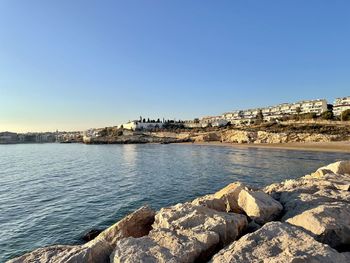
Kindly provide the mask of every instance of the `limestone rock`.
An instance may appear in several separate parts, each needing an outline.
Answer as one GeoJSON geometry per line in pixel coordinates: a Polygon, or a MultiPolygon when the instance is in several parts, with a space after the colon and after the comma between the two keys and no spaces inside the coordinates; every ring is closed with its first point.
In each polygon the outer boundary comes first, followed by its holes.
{"type": "Polygon", "coordinates": [[[257,223],[262,224],[273,220],[278,217],[283,208],[281,204],[265,193],[261,191],[252,191],[242,190],[239,194],[238,200],[238,204],[240,208],[242,208],[249,217],[257,222],[257,223]]]}
{"type": "Polygon", "coordinates": [[[200,197],[193,200],[192,203],[193,205],[200,206],[208,207],[209,208],[217,211],[226,212],[227,208],[226,201],[223,199],[215,198],[215,196],[213,195],[205,195],[207,196],[200,197]]]}
{"type": "Polygon", "coordinates": [[[214,263],[236,263],[248,262],[252,263],[271,262],[287,263],[292,262],[299,262],[328,263],[334,262],[343,263],[349,262],[347,255],[338,252],[327,245],[320,243],[313,239],[313,237],[296,227],[285,223],[275,222],[271,222],[266,224],[260,229],[254,233],[248,234],[236,241],[227,248],[224,249],[214,256],[211,262],[214,263]]]}
{"type": "Polygon", "coordinates": [[[158,245],[157,243],[147,236],[139,238],[128,238],[121,240],[117,242],[116,248],[113,252],[110,257],[110,263],[132,263],[136,262],[141,263],[151,263],[164,262],[175,263],[179,260],[167,249],[158,245]]]}
{"type": "Polygon", "coordinates": [[[228,130],[222,133],[222,140],[223,142],[238,143],[252,143],[256,140],[257,136],[257,132],[253,132],[237,130],[228,130]]]}
{"type": "Polygon", "coordinates": [[[335,248],[341,248],[345,246],[350,246],[350,172],[350,161],[340,161],[321,168],[314,173],[295,180],[288,180],[280,184],[276,184],[266,187],[265,191],[269,193],[283,204],[284,208],[284,213],[281,220],[301,227],[313,234],[320,241],[326,243],[335,248]]]}
{"type": "Polygon", "coordinates": [[[336,174],[346,174],[350,175],[350,161],[340,161],[328,165],[324,167],[319,168],[316,172],[321,171],[330,171],[336,174]]]}
{"type": "Polygon", "coordinates": [[[207,207],[190,203],[185,203],[161,209],[156,215],[152,230],[148,236],[140,238],[127,238],[119,241],[114,252],[111,256],[111,262],[117,263],[122,262],[143,262],[147,263],[158,262],[200,262],[208,260],[215,250],[228,244],[237,238],[243,231],[247,225],[247,220],[245,216],[237,214],[216,211],[207,207]]]}
{"type": "Polygon", "coordinates": [[[132,237],[140,237],[148,234],[152,227],[151,227],[154,221],[155,213],[152,209],[147,206],[143,206],[134,212],[124,218],[115,224],[108,228],[95,238],[98,240],[103,240],[107,242],[112,245],[119,239],[131,236],[132,237]]]}
{"type": "Polygon", "coordinates": [[[42,263],[46,262],[55,263],[102,263],[109,262],[109,256],[112,252],[117,240],[127,237],[140,237],[148,234],[154,219],[155,212],[148,207],[144,206],[132,213],[104,231],[93,240],[81,246],[52,246],[38,249],[17,258],[8,261],[8,263],[42,263]]]}
{"type": "Polygon", "coordinates": [[[196,232],[212,231],[218,234],[220,238],[220,244],[227,245],[238,237],[246,227],[248,223],[246,216],[240,214],[220,212],[208,208],[203,206],[196,206],[190,203],[185,203],[183,204],[178,204],[174,206],[166,208],[162,208],[156,215],[153,227],[155,229],[165,228],[173,230],[182,229],[189,229],[196,232]]]}
{"type": "Polygon", "coordinates": [[[236,183],[232,183],[223,188],[214,194],[214,198],[216,198],[224,201],[226,205],[226,211],[229,211],[237,213],[241,213],[244,211],[239,207],[238,202],[238,198],[239,194],[242,190],[247,188],[244,184],[237,182],[236,183]]]}
{"type": "Polygon", "coordinates": [[[232,183],[214,194],[214,197],[220,199],[225,199],[227,206],[227,210],[237,212],[244,211],[249,217],[257,222],[257,223],[262,224],[275,219],[279,215],[283,208],[282,205],[267,194],[261,191],[251,191],[248,187],[241,183],[232,183]]]}
{"type": "Polygon", "coordinates": [[[257,140],[253,142],[256,143],[278,143],[284,143],[288,142],[288,135],[285,133],[274,133],[263,131],[258,131],[257,136],[257,140]]]}
{"type": "Polygon", "coordinates": [[[304,212],[286,220],[286,222],[294,225],[299,226],[307,230],[316,235],[317,239],[318,240],[324,243],[326,243],[335,248],[339,247],[350,246],[350,204],[344,203],[325,203],[327,204],[316,206],[315,208],[304,211],[304,212]]]}
{"type": "Polygon", "coordinates": [[[215,233],[210,231],[197,233],[190,230],[180,230],[158,229],[152,231],[149,236],[136,239],[137,238],[127,238],[118,242],[115,250],[111,256],[111,262],[117,263],[122,262],[143,262],[147,263],[156,262],[192,262],[206,256],[205,253],[212,248],[215,248],[219,241],[219,236],[215,233]]]}

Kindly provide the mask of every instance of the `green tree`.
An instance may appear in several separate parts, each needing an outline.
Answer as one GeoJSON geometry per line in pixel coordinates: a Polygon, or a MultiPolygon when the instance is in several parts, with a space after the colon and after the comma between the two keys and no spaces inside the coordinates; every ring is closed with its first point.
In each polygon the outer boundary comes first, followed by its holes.
{"type": "Polygon", "coordinates": [[[343,111],[341,115],[341,120],[344,121],[350,121],[350,109],[343,111]]]}
{"type": "Polygon", "coordinates": [[[326,111],[321,114],[321,118],[325,120],[332,120],[334,117],[333,112],[329,110],[326,111]]]}
{"type": "Polygon", "coordinates": [[[256,124],[259,124],[263,122],[264,117],[262,111],[263,110],[259,110],[256,116],[256,124]]]}

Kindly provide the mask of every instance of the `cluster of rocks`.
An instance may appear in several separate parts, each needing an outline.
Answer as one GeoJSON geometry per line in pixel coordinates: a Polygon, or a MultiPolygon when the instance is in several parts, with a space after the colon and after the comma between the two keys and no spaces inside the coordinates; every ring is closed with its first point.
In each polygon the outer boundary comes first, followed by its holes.
{"type": "Polygon", "coordinates": [[[113,137],[103,137],[89,138],[84,140],[84,143],[89,144],[136,144],[157,143],[178,143],[187,142],[190,140],[187,138],[165,137],[161,137],[145,134],[138,134],[136,135],[129,135],[113,137]]]}
{"type": "Polygon", "coordinates": [[[146,206],[139,209],[104,231],[91,241],[83,245],[75,246],[54,246],[38,249],[8,262],[14,263],[25,262],[86,262],[91,263],[118,262],[142,262],[146,263],[159,262],[212,262],[216,263],[243,262],[350,262],[350,161],[341,161],[319,169],[314,174],[268,186],[262,190],[253,189],[241,183],[233,183],[215,193],[198,198],[190,202],[177,204],[170,207],[163,208],[156,212],[146,206]]]}
{"type": "Polygon", "coordinates": [[[333,135],[312,133],[284,132],[277,133],[273,132],[261,131],[255,131],[233,130],[227,130],[219,133],[214,132],[200,135],[194,138],[196,142],[197,141],[219,141],[233,143],[280,143],[303,142],[324,142],[337,141],[342,139],[342,137],[338,135],[333,135]]]}

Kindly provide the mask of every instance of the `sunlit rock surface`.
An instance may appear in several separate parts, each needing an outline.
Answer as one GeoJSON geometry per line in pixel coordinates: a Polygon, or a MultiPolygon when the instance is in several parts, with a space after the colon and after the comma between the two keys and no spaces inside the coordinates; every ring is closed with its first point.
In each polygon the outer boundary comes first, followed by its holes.
{"type": "Polygon", "coordinates": [[[215,255],[211,262],[214,263],[234,263],[253,262],[251,263],[272,262],[286,263],[293,262],[302,262],[329,263],[333,262],[346,263],[350,259],[344,254],[340,253],[328,246],[317,241],[311,236],[302,230],[286,223],[276,222],[272,222],[266,224],[260,229],[253,233],[244,236],[232,244],[215,255]]]}

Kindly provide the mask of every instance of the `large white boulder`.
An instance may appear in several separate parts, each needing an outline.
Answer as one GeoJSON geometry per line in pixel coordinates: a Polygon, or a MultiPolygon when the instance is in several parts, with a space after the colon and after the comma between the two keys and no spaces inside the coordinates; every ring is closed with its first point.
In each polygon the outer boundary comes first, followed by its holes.
{"type": "Polygon", "coordinates": [[[215,198],[222,200],[226,203],[227,211],[233,211],[238,213],[243,212],[249,216],[253,220],[260,224],[264,224],[265,223],[273,220],[278,217],[283,208],[281,204],[270,196],[262,191],[254,191],[250,189],[242,183],[232,183],[227,186],[216,193],[214,195],[215,198]]]}
{"type": "Polygon", "coordinates": [[[281,220],[301,227],[315,236],[318,241],[326,243],[335,248],[341,248],[350,246],[350,172],[350,161],[341,161],[326,166],[319,169],[314,173],[295,180],[288,180],[282,183],[269,186],[264,189],[283,204],[284,210],[281,220]]]}
{"type": "Polygon", "coordinates": [[[220,238],[220,243],[227,245],[238,237],[246,227],[248,223],[246,216],[240,214],[220,212],[201,206],[196,206],[190,203],[186,203],[182,204],[178,204],[167,208],[163,208],[156,214],[153,226],[154,229],[166,228],[169,229],[189,229],[196,232],[207,231],[212,231],[218,234],[220,238]]]}
{"type": "Polygon", "coordinates": [[[326,243],[335,248],[341,248],[346,246],[350,247],[350,204],[344,203],[335,202],[333,203],[328,203],[317,206],[314,208],[305,211],[297,215],[286,220],[286,222],[294,225],[299,226],[312,233],[316,235],[317,240],[326,243]]]}
{"type": "Polygon", "coordinates": [[[111,256],[111,262],[115,263],[128,262],[148,263],[167,262],[192,262],[197,261],[206,256],[206,253],[216,247],[219,241],[219,237],[216,233],[209,231],[196,232],[189,230],[180,230],[158,229],[153,231],[147,236],[140,238],[128,238],[121,240],[118,242],[115,250],[111,256]]]}
{"type": "Polygon", "coordinates": [[[284,263],[300,262],[325,263],[337,262],[338,263],[345,263],[350,261],[347,255],[338,252],[327,245],[318,242],[311,236],[297,227],[285,223],[277,222],[271,222],[266,224],[261,228],[255,232],[244,236],[237,241],[233,242],[230,246],[217,253],[212,259],[211,263],[240,263],[244,262],[257,263],[265,262],[284,263]]]}
{"type": "Polygon", "coordinates": [[[191,203],[185,203],[161,209],[156,215],[153,229],[148,236],[140,238],[128,238],[121,240],[117,243],[116,248],[111,256],[111,262],[115,263],[124,262],[142,262],[146,263],[175,262],[199,262],[206,261],[218,249],[227,245],[239,237],[248,224],[246,216],[232,213],[220,212],[201,205],[195,205],[191,203]]]}

